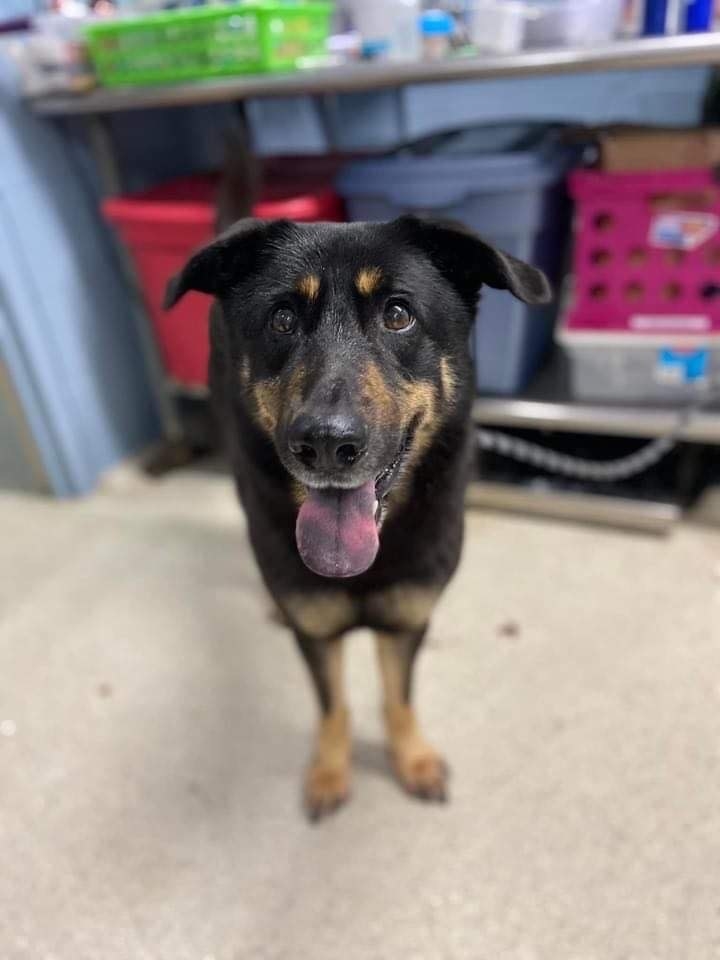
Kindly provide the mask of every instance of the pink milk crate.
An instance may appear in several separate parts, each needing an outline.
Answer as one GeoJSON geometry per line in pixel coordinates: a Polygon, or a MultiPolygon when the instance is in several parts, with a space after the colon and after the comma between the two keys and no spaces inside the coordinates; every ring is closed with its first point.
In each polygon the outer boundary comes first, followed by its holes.
{"type": "Polygon", "coordinates": [[[570,377],[574,394],[582,399],[609,399],[651,402],[687,398],[701,392],[720,371],[720,185],[708,169],[617,174],[577,170],[569,180],[576,204],[573,279],[568,306],[558,338],[570,356],[570,377]]]}

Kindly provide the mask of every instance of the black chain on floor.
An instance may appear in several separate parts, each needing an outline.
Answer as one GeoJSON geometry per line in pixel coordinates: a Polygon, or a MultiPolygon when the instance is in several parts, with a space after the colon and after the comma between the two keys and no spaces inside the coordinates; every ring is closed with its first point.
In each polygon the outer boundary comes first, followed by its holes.
{"type": "Polygon", "coordinates": [[[550,449],[539,444],[522,439],[501,431],[478,428],[477,435],[480,448],[542,469],[565,477],[596,482],[615,482],[639,475],[658,463],[672,451],[682,439],[682,435],[695,413],[720,397],[720,384],[714,384],[701,396],[697,395],[684,410],[679,412],[675,426],[664,435],[649,442],[639,450],[623,457],[607,461],[596,461],[564,454],[550,449]]]}

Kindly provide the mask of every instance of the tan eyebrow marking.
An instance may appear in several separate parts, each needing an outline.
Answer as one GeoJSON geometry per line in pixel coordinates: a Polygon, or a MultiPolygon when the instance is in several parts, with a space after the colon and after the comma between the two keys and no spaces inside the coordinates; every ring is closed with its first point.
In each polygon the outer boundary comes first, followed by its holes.
{"type": "Polygon", "coordinates": [[[319,293],[320,287],[320,278],[316,275],[310,274],[300,278],[296,284],[297,291],[308,299],[312,301],[316,299],[319,293]]]}
{"type": "Polygon", "coordinates": [[[367,267],[360,270],[355,278],[355,285],[359,293],[365,296],[369,296],[377,290],[382,279],[382,271],[376,267],[367,267]]]}

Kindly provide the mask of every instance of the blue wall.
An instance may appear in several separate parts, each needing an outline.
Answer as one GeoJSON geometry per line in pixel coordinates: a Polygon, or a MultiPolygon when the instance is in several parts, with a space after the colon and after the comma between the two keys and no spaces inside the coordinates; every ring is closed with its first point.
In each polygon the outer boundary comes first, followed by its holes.
{"type": "Polygon", "coordinates": [[[0,313],[0,355],[7,366],[54,491],[59,495],[77,494],[92,489],[101,471],[158,436],[159,424],[139,346],[131,297],[109,234],[99,216],[97,195],[65,138],[54,125],[35,119],[17,98],[14,73],[0,57],[0,289],[4,309],[0,313]]]}

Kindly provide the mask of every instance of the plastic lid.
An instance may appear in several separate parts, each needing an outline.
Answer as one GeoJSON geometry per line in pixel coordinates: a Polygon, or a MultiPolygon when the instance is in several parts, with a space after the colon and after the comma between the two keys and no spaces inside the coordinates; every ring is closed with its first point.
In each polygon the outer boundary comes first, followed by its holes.
{"type": "Polygon", "coordinates": [[[395,206],[428,209],[452,206],[467,202],[467,198],[509,191],[535,191],[551,186],[563,179],[575,156],[574,152],[551,142],[547,145],[539,144],[534,148],[472,154],[458,153],[445,153],[418,155],[403,153],[377,158],[357,160],[349,164],[338,177],[339,193],[352,200],[366,197],[379,198],[395,206]]]}
{"type": "Polygon", "coordinates": [[[455,25],[453,17],[445,11],[437,9],[432,9],[425,12],[420,18],[420,26],[421,32],[425,35],[449,35],[453,33],[455,25]]]}
{"type": "Polygon", "coordinates": [[[476,156],[488,154],[530,152],[557,145],[556,128],[543,123],[484,124],[484,125],[443,130],[417,140],[405,143],[388,154],[390,155],[433,156],[476,156]]]}

